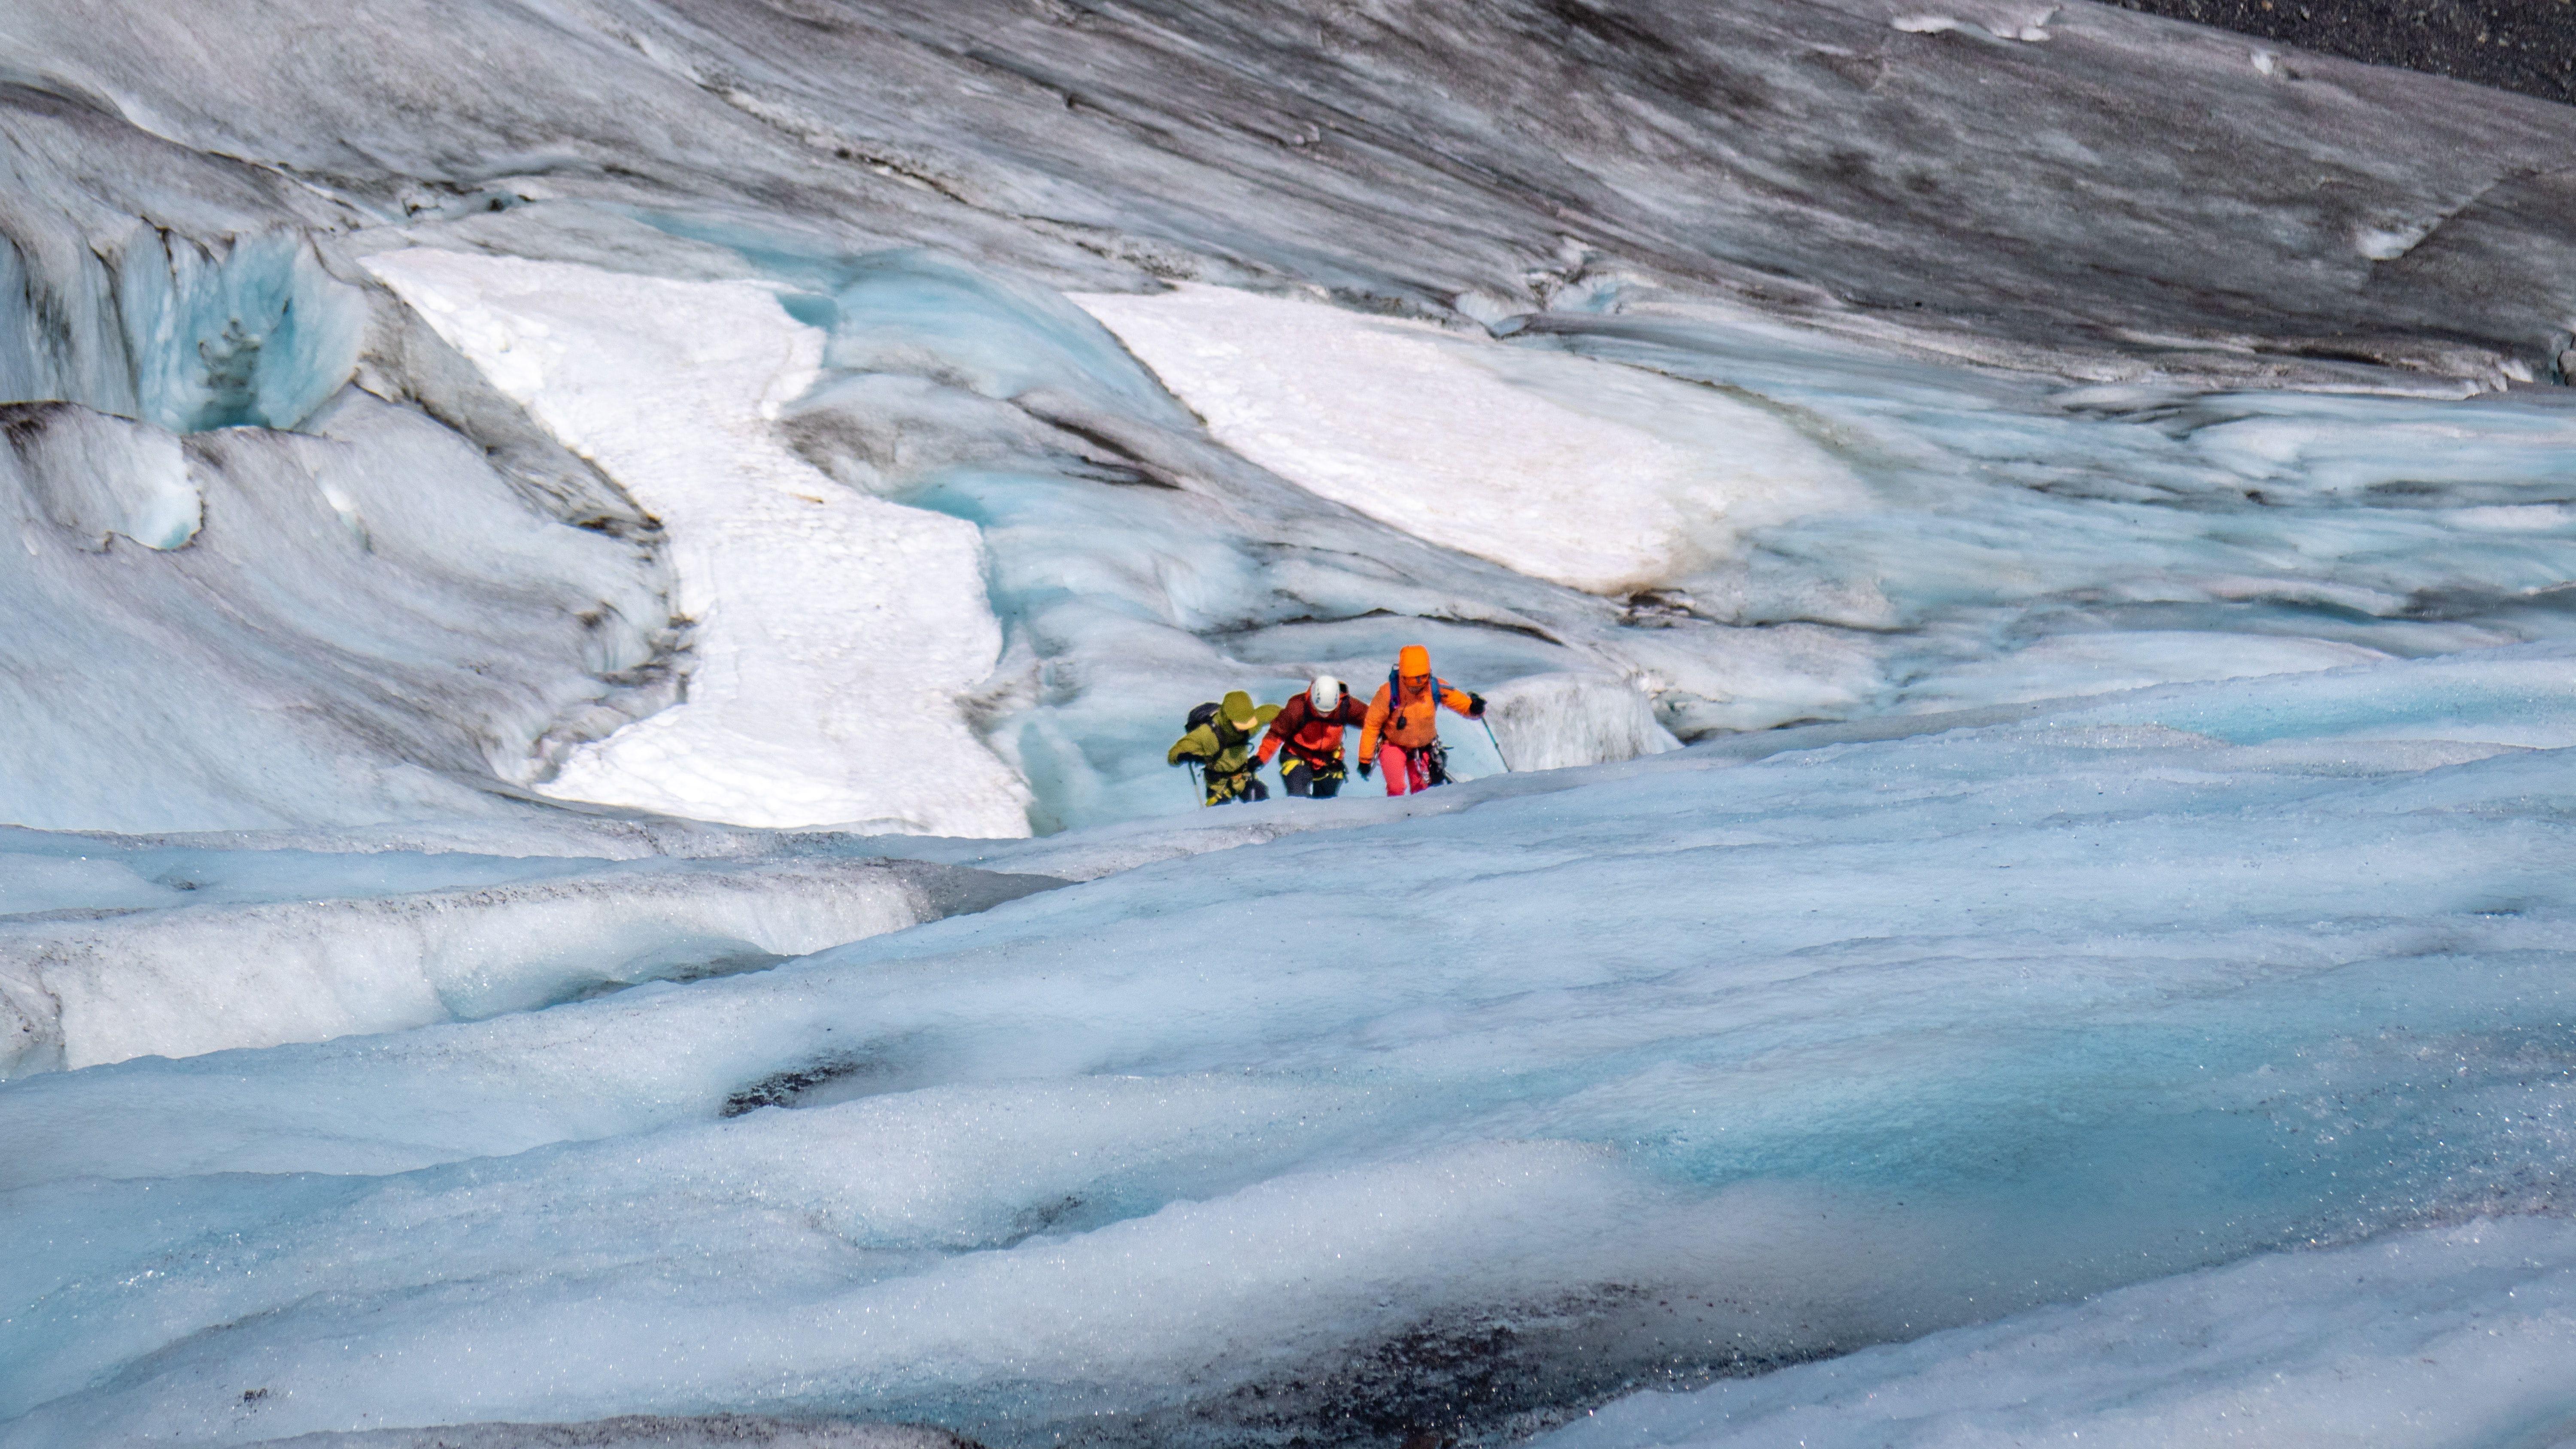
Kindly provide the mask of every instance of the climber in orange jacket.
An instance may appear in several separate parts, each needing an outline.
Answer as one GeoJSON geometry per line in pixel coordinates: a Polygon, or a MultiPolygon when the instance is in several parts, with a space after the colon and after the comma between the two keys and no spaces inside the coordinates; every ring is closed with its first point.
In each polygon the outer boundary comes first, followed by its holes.
{"type": "Polygon", "coordinates": [[[1428,650],[1418,644],[1401,649],[1398,664],[1367,708],[1360,741],[1359,772],[1367,779],[1373,763],[1386,772],[1386,791],[1389,797],[1415,792],[1446,781],[1436,715],[1441,706],[1470,718],[1482,718],[1486,703],[1480,695],[1456,689],[1432,675],[1428,650]]]}

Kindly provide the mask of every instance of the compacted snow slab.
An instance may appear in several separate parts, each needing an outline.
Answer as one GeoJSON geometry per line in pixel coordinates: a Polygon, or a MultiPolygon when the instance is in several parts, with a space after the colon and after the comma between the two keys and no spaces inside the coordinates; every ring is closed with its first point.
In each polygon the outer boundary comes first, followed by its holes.
{"type": "Polygon", "coordinates": [[[1773,412],[1703,386],[1571,355],[1511,348],[1432,325],[1216,286],[1185,284],[1155,295],[1083,294],[1074,299],[1112,331],[1231,448],[1314,493],[1441,545],[1588,592],[1618,593],[1692,574],[1734,553],[1741,532],[1807,513],[1859,505],[1862,489],[1838,459],[1773,412]]]}
{"type": "Polygon", "coordinates": [[[982,550],[973,525],[854,493],[803,462],[772,435],[779,409],[817,377],[823,334],[788,317],[773,290],[748,283],[671,281],[573,265],[413,248],[369,257],[368,267],[565,444],[599,465],[671,531],[682,612],[698,622],[687,700],[575,751],[543,790],[553,796],[736,824],[782,827],[834,824],[939,835],[1027,835],[1027,787],[968,727],[959,700],[993,669],[1001,636],[984,593],[982,550]]]}

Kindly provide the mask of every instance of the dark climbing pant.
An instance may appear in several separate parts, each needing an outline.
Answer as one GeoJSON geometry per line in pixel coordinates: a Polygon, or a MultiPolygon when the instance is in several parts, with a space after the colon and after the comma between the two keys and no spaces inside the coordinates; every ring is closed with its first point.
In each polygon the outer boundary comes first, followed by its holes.
{"type": "Polygon", "coordinates": [[[1302,759],[1292,758],[1280,770],[1286,794],[1297,797],[1332,798],[1336,796],[1346,776],[1342,767],[1337,763],[1320,768],[1302,759]]]}
{"type": "Polygon", "coordinates": [[[1218,774],[1212,771],[1204,775],[1205,803],[1210,806],[1241,802],[1256,802],[1268,799],[1267,787],[1258,777],[1256,769],[1249,768],[1230,774],[1218,774]]]}

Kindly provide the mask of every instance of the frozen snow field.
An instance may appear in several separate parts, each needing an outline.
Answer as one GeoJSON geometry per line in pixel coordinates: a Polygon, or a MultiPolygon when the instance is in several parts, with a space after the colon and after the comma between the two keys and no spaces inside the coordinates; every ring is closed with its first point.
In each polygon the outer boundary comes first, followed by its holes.
{"type": "Polygon", "coordinates": [[[2301,1444],[2513,1449],[2576,1440],[2576,773],[2576,111],[2099,6],[1856,0],[345,0],[10,0],[0,19],[0,945],[0,1449],[146,1444],[599,1449],[1674,1449],[1702,1445],[2301,1444]],[[1276,702],[1328,671],[1366,698],[1408,643],[1492,709],[1447,727],[1459,784],[1206,810],[1163,754],[1191,705],[1237,687],[1276,702]]]}

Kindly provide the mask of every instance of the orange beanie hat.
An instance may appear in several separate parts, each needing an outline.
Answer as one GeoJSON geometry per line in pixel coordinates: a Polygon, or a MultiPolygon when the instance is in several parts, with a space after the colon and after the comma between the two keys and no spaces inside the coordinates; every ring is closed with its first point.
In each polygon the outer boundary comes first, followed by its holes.
{"type": "Polygon", "coordinates": [[[1426,647],[1419,645],[1407,645],[1400,650],[1398,662],[1398,672],[1401,676],[1411,678],[1427,676],[1431,673],[1431,661],[1426,647]]]}

